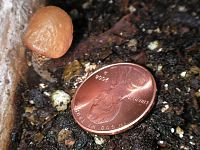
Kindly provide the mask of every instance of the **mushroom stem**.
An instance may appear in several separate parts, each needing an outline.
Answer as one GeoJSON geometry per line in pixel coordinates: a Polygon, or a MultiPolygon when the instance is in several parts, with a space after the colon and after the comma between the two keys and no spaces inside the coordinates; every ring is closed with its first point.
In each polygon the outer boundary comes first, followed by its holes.
{"type": "Polygon", "coordinates": [[[39,54],[33,52],[32,55],[32,61],[31,59],[33,67],[37,74],[41,76],[42,78],[50,82],[55,82],[57,81],[54,77],[53,78],[51,74],[47,69],[49,68],[45,67],[45,63],[50,60],[50,58],[43,56],[39,54]]]}

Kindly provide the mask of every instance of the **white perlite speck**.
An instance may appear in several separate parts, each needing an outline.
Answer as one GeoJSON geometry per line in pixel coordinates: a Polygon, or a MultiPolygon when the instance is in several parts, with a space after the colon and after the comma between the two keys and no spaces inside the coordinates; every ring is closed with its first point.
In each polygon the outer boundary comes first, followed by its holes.
{"type": "Polygon", "coordinates": [[[164,141],[158,141],[159,144],[164,144],[164,141]]]}
{"type": "Polygon", "coordinates": [[[195,145],[195,143],[191,141],[189,142],[191,145],[195,145]]]}
{"type": "Polygon", "coordinates": [[[180,149],[185,150],[189,150],[189,148],[183,145],[182,146],[181,144],[180,149]]]}
{"type": "Polygon", "coordinates": [[[171,128],[171,133],[174,133],[175,131],[175,129],[173,128],[171,128]]]}
{"type": "Polygon", "coordinates": [[[156,51],[158,52],[162,52],[163,50],[163,48],[160,48],[156,51]]]}
{"type": "Polygon", "coordinates": [[[190,92],[191,90],[191,88],[189,86],[187,89],[187,92],[190,92]]]}
{"type": "Polygon", "coordinates": [[[97,65],[93,63],[92,65],[89,61],[88,64],[87,62],[84,66],[85,68],[85,72],[89,72],[96,69],[97,65]]]}
{"type": "Polygon", "coordinates": [[[167,92],[168,89],[169,84],[168,86],[168,84],[164,84],[164,87],[167,92]]]}
{"type": "Polygon", "coordinates": [[[148,49],[153,50],[155,50],[157,47],[158,49],[159,43],[158,41],[153,41],[151,42],[150,42],[148,46],[147,45],[148,49]]]}
{"type": "Polygon", "coordinates": [[[136,8],[134,6],[130,5],[128,9],[130,13],[131,12],[132,13],[136,11],[136,8]]]}
{"type": "Polygon", "coordinates": [[[50,97],[51,96],[50,92],[44,91],[44,93],[43,91],[44,95],[50,97]]]}
{"type": "Polygon", "coordinates": [[[160,63],[157,67],[157,71],[161,71],[163,67],[160,63]]]}
{"type": "Polygon", "coordinates": [[[180,75],[181,77],[185,77],[187,72],[185,71],[181,72],[180,75]]]}
{"type": "Polygon", "coordinates": [[[180,92],[182,91],[178,88],[174,88],[179,92],[180,92]]]}
{"type": "Polygon", "coordinates": [[[179,12],[186,12],[187,10],[188,9],[184,6],[179,6],[178,9],[179,12]]]}
{"type": "Polygon", "coordinates": [[[94,138],[96,144],[98,145],[102,145],[104,143],[104,139],[100,137],[99,138],[96,134],[94,138]]]}
{"type": "Polygon", "coordinates": [[[167,104],[165,105],[163,105],[165,106],[161,108],[161,112],[164,112],[169,109],[169,105],[167,104]]]}
{"type": "Polygon", "coordinates": [[[61,90],[56,90],[58,91],[53,92],[51,97],[52,101],[52,103],[53,107],[54,107],[59,111],[63,111],[67,109],[68,104],[69,104],[71,99],[70,95],[61,90]]]}
{"type": "Polygon", "coordinates": [[[44,84],[45,83],[41,83],[40,82],[39,87],[43,89],[49,86],[44,84]]]}

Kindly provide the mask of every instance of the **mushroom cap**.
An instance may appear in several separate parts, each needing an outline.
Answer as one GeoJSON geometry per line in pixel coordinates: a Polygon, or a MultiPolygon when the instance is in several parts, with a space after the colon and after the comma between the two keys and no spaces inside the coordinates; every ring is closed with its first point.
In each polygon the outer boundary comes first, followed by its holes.
{"type": "Polygon", "coordinates": [[[58,7],[54,6],[46,6],[48,7],[43,7],[36,11],[36,12],[32,17],[30,21],[26,32],[23,39],[23,42],[26,47],[39,54],[50,58],[58,58],[64,55],[67,51],[71,45],[73,37],[73,25],[70,16],[63,10],[58,7]]]}

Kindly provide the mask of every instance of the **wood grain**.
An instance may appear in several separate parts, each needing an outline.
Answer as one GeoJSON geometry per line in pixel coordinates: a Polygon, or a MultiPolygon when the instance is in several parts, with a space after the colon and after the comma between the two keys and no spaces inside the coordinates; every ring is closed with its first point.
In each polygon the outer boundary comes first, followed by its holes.
{"type": "Polygon", "coordinates": [[[15,112],[14,101],[17,84],[19,80],[22,75],[22,70],[24,70],[25,63],[24,54],[24,49],[22,45],[21,38],[22,34],[23,34],[27,24],[29,18],[36,9],[40,6],[46,2],[43,0],[33,0],[35,1],[29,0],[0,0],[0,36],[1,34],[0,43],[0,150],[4,150],[8,149],[8,145],[10,140],[10,133],[12,129],[14,120],[15,112]]]}

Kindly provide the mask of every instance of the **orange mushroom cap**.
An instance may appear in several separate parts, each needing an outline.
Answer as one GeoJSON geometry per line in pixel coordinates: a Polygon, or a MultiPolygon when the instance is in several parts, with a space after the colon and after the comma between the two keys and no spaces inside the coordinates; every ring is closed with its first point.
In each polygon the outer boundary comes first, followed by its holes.
{"type": "Polygon", "coordinates": [[[29,24],[26,32],[23,39],[23,42],[26,47],[39,54],[50,58],[58,58],[64,55],[67,51],[71,45],[73,37],[73,25],[70,16],[63,10],[58,7],[54,6],[49,6],[38,9],[36,12],[32,17],[29,24]]]}

